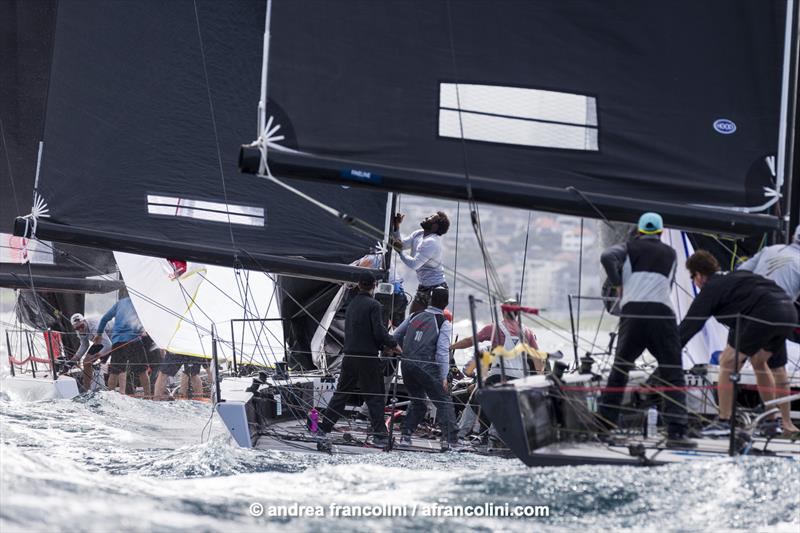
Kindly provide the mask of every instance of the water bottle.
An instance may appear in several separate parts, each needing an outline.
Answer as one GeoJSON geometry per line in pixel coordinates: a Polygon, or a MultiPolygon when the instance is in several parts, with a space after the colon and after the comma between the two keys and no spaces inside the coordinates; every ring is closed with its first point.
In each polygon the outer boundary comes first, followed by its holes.
{"type": "Polygon", "coordinates": [[[657,434],[658,411],[655,406],[651,406],[647,413],[647,418],[646,433],[645,437],[654,438],[657,434]]]}
{"type": "Polygon", "coordinates": [[[319,428],[318,424],[319,418],[319,413],[316,408],[312,408],[309,414],[310,425],[309,428],[312,433],[317,433],[319,428]]]}

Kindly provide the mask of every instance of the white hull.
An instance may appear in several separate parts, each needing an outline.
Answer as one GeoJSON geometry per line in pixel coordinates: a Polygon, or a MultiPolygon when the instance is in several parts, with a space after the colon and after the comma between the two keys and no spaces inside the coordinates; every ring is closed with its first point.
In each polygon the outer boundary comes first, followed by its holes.
{"type": "Polygon", "coordinates": [[[79,395],[78,385],[74,378],[67,376],[61,376],[55,381],[48,377],[14,376],[7,376],[2,381],[0,389],[12,399],[16,401],[39,401],[57,399],[71,399],[79,395]]]}

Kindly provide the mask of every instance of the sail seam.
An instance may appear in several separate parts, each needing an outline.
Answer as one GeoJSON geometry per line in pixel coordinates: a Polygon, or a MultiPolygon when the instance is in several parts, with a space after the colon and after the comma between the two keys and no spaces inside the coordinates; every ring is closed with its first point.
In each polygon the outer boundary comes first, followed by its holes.
{"type": "Polygon", "coordinates": [[[441,106],[440,109],[443,110],[453,111],[462,113],[466,115],[478,115],[502,118],[524,121],[551,124],[575,127],[580,128],[584,128],[598,129],[599,125],[586,124],[535,118],[518,116],[503,114],[480,111],[465,110],[447,106],[441,106]]]}

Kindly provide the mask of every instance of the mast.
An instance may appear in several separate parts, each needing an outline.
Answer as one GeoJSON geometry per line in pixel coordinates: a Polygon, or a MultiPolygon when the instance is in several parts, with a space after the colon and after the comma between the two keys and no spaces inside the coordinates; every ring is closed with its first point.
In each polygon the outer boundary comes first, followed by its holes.
{"type": "MultiPolygon", "coordinates": [[[[267,0],[266,5],[265,21],[263,45],[260,96],[257,121],[258,125],[257,138],[262,139],[262,142],[266,142],[265,135],[266,119],[267,90],[270,32],[272,4],[272,0],[267,0]]],[[[266,161],[261,163],[262,167],[258,170],[264,174],[266,161]]]]}
{"type": "Polygon", "coordinates": [[[784,242],[788,244],[792,241],[793,231],[800,221],[800,186],[794,183],[794,172],[800,163],[796,160],[798,156],[797,146],[798,136],[796,131],[797,123],[797,112],[798,62],[800,58],[800,43],[798,39],[797,0],[787,0],[786,40],[784,50],[784,81],[782,89],[782,114],[785,124],[781,131],[782,136],[780,148],[785,149],[785,154],[780,161],[779,174],[781,181],[785,181],[784,200],[782,205],[785,223],[784,234],[784,242]]]}

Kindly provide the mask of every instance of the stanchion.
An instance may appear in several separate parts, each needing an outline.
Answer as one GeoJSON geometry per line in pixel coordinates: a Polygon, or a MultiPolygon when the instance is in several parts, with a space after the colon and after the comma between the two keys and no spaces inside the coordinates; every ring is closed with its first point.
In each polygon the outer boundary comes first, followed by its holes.
{"type": "Polygon", "coordinates": [[[469,295],[468,299],[469,301],[471,324],[473,341],[476,378],[476,386],[478,389],[482,388],[483,382],[481,364],[481,360],[479,344],[477,338],[477,325],[475,315],[475,304],[476,300],[473,295],[469,295]]]}
{"type": "Polygon", "coordinates": [[[734,371],[730,374],[730,379],[732,386],[732,404],[730,422],[729,456],[736,456],[736,425],[737,407],[738,385],[740,377],[739,372],[739,345],[741,320],[740,319],[741,315],[737,315],[735,329],[735,338],[734,371]]]}
{"type": "Polygon", "coordinates": [[[578,353],[578,332],[576,331],[576,327],[572,301],[573,295],[569,294],[568,297],[568,307],[569,311],[571,328],[574,359],[575,368],[578,368],[580,364],[580,359],[578,353]]]}
{"type": "Polygon", "coordinates": [[[224,401],[221,397],[220,382],[219,369],[217,347],[216,335],[215,331],[215,327],[212,323],[212,355],[214,370],[215,392],[216,392],[214,404],[216,404],[224,401]]]}
{"type": "Polygon", "coordinates": [[[6,339],[8,351],[9,367],[12,378],[15,376],[15,366],[12,360],[12,348],[8,331],[6,331],[6,339]]]}
{"type": "Polygon", "coordinates": [[[55,358],[53,352],[53,348],[52,344],[53,340],[52,336],[52,332],[49,327],[46,332],[46,348],[48,356],[51,366],[51,376],[53,381],[57,381],[56,365],[55,358]]]}

